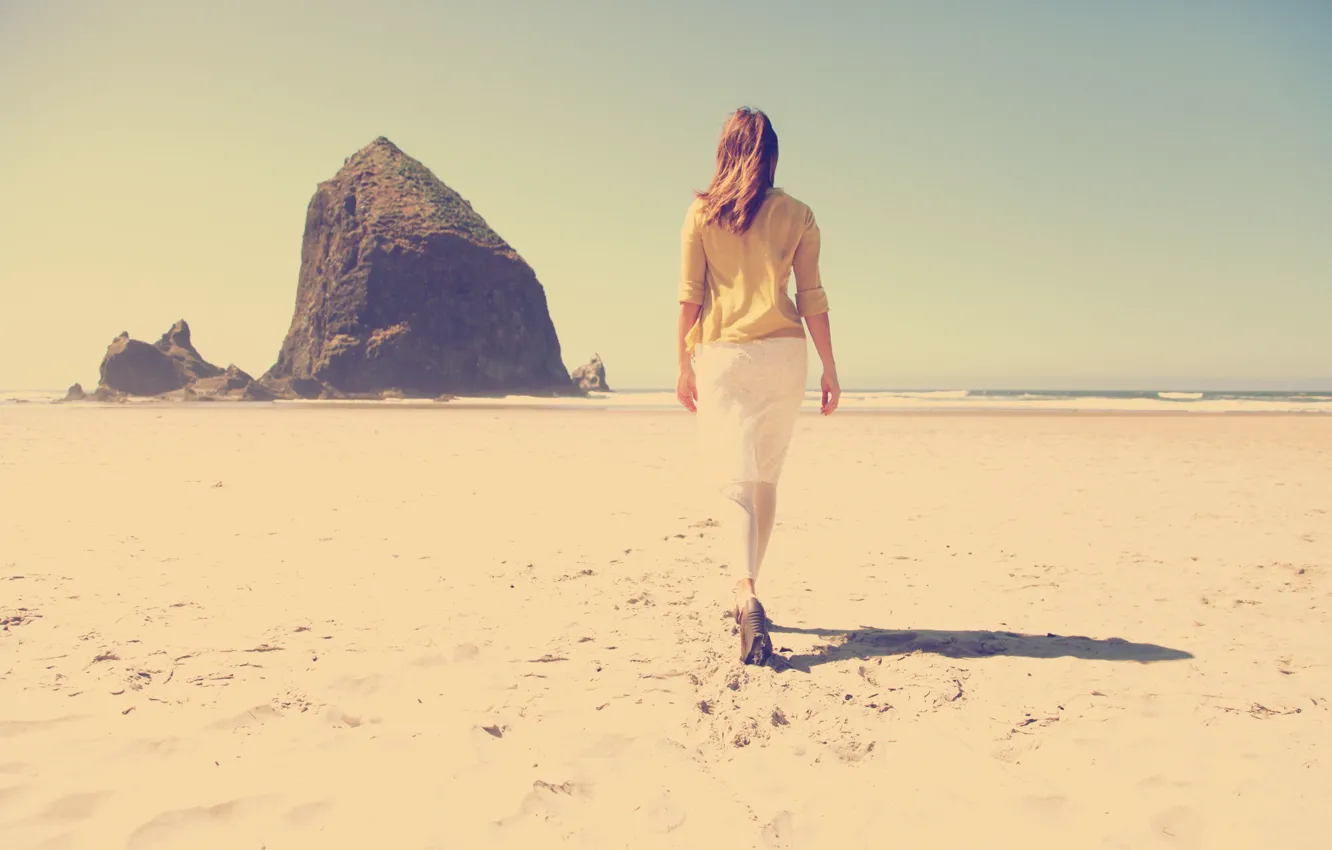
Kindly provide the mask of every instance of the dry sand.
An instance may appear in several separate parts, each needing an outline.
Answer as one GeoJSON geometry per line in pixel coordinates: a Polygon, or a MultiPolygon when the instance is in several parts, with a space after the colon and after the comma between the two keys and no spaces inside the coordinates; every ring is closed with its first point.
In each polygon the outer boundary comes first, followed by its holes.
{"type": "Polygon", "coordinates": [[[693,484],[691,419],[683,413],[220,406],[26,407],[0,409],[0,847],[8,848],[244,848],[715,847],[1326,848],[1332,831],[1332,417],[869,415],[802,418],[783,485],[780,524],[759,586],[787,662],[778,669],[742,668],[724,604],[730,582],[721,532],[693,484]]]}

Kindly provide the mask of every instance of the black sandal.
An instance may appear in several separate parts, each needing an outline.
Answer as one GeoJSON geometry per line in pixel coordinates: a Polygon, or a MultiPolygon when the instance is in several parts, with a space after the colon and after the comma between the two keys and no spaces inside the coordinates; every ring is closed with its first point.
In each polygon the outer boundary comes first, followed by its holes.
{"type": "Polygon", "coordinates": [[[763,666],[772,655],[772,643],[767,631],[767,618],[763,607],[757,598],[752,597],[747,601],[742,617],[737,608],[737,615],[740,620],[741,644],[741,663],[763,666]]]}

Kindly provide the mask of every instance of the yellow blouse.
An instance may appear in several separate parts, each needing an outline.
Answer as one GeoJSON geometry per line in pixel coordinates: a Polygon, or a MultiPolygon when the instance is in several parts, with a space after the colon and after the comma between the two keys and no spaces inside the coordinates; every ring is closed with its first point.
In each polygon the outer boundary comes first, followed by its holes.
{"type": "Polygon", "coordinates": [[[682,230],[682,270],[678,301],[703,305],[699,320],[685,341],[689,351],[699,342],[741,342],[773,337],[804,337],[801,318],[828,312],[828,301],[819,276],[820,232],[810,207],[776,188],[770,190],[748,231],[738,235],[715,225],[703,225],[700,200],[690,205],[682,230]],[[787,291],[792,270],[797,284],[794,303],[787,291]]]}

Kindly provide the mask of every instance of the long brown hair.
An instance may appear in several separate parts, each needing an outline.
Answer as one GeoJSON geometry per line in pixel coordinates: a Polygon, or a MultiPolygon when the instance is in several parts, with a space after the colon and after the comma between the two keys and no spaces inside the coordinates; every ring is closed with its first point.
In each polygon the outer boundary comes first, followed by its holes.
{"type": "Polygon", "coordinates": [[[778,137],[767,115],[759,110],[742,107],[730,116],[724,124],[717,150],[715,171],[708,188],[695,194],[702,202],[702,216],[705,224],[714,224],[734,233],[743,234],[753,222],[769,189],[773,188],[773,178],[778,152],[778,137]]]}

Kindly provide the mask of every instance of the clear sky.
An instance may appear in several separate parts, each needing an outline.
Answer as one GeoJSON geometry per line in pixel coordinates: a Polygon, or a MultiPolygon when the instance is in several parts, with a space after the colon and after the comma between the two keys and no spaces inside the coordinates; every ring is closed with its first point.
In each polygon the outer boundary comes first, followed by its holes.
{"type": "Polygon", "coordinates": [[[183,316],[205,358],[260,374],[274,362],[294,305],[305,209],[314,188],[356,150],[384,134],[462,194],[533,266],[545,287],[568,367],[601,353],[613,387],[672,386],[680,224],[692,190],[706,184],[721,120],[739,104],[767,109],[782,139],[778,184],[813,207],[823,229],[823,271],[844,387],[1047,387],[1332,385],[1332,1],[1304,0],[817,2],[454,0],[151,2],[0,0],[0,388],[62,388],[77,380],[92,386],[105,345],[122,329],[150,342],[183,316]]]}

